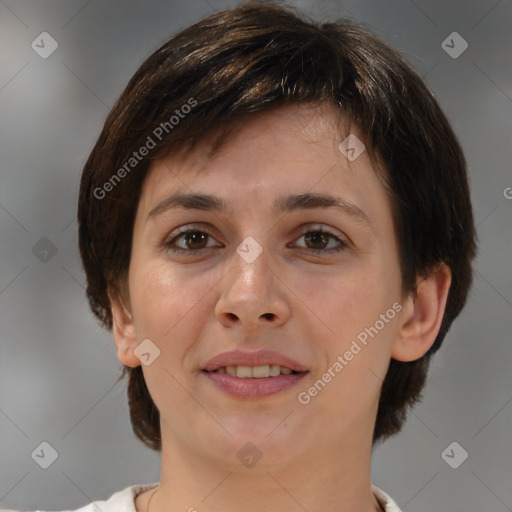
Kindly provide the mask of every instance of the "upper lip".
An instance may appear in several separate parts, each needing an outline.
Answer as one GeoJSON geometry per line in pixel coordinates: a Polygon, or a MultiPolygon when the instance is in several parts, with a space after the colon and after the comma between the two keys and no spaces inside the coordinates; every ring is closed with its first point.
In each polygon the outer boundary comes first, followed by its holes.
{"type": "Polygon", "coordinates": [[[309,370],[297,362],[290,358],[280,353],[271,350],[262,349],[255,351],[246,351],[238,350],[222,353],[209,360],[204,366],[204,370],[209,371],[213,371],[219,368],[229,366],[251,366],[278,365],[299,372],[304,372],[309,370]]]}

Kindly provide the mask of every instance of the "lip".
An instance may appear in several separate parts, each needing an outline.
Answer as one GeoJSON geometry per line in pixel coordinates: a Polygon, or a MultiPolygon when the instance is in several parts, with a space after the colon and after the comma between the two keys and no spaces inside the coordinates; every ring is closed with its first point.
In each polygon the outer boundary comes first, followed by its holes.
{"type": "Polygon", "coordinates": [[[289,357],[275,351],[264,349],[253,351],[246,351],[238,350],[222,353],[209,360],[205,365],[202,374],[220,390],[234,397],[243,398],[261,398],[275,394],[293,387],[309,373],[308,369],[289,357]],[[265,365],[279,365],[300,373],[282,374],[274,377],[258,378],[240,378],[231,376],[225,373],[215,373],[218,368],[229,366],[262,366],[265,365]]]}
{"type": "Polygon", "coordinates": [[[233,377],[227,374],[212,372],[202,372],[206,378],[222,391],[235,398],[251,399],[257,399],[270,396],[286,390],[298,384],[309,372],[291,374],[282,374],[277,376],[264,378],[243,378],[233,377]]]}
{"type": "Polygon", "coordinates": [[[255,351],[246,351],[238,350],[222,353],[207,361],[203,369],[207,372],[212,372],[220,367],[233,366],[250,366],[277,365],[289,368],[297,372],[306,372],[309,370],[292,359],[280,353],[271,350],[263,349],[255,351]]]}

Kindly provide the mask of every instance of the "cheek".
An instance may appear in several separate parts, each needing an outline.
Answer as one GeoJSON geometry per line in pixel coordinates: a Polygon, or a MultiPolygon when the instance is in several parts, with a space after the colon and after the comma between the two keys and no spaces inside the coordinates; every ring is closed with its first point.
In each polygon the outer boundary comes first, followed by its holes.
{"type": "Polygon", "coordinates": [[[342,348],[346,342],[352,339],[362,329],[379,318],[379,314],[385,311],[391,304],[387,305],[388,297],[392,296],[385,285],[379,265],[369,260],[340,267],[338,271],[326,273],[299,273],[293,277],[293,290],[297,299],[297,306],[305,316],[321,326],[320,332],[330,340],[329,344],[337,348],[342,348]]]}
{"type": "Polygon", "coordinates": [[[190,287],[186,287],[181,283],[177,274],[173,272],[170,265],[162,263],[156,263],[139,264],[134,258],[130,275],[130,296],[137,330],[143,332],[145,336],[154,335],[160,337],[177,322],[179,318],[184,316],[190,302],[188,295],[192,293],[190,287]]]}
{"type": "Polygon", "coordinates": [[[377,259],[369,256],[366,260],[343,268],[336,274],[311,276],[307,274],[295,277],[294,293],[305,299],[297,305],[302,309],[296,313],[310,319],[303,324],[309,338],[323,353],[318,371],[318,377],[327,372],[325,379],[330,381],[314,404],[319,414],[333,414],[333,422],[344,421],[344,408],[348,407],[363,418],[378,398],[390,358],[391,349],[396,332],[396,315],[392,308],[399,286],[394,281],[394,271],[377,259]],[[383,323],[380,317],[388,311],[387,322],[383,323]]]}
{"type": "Polygon", "coordinates": [[[396,319],[390,319],[392,315],[388,316],[388,323],[382,323],[379,316],[384,309],[374,308],[369,312],[369,304],[365,302],[361,308],[363,315],[356,311],[352,311],[351,315],[338,315],[336,336],[332,336],[329,344],[325,338],[321,339],[327,358],[309,388],[301,390],[305,392],[300,403],[309,400],[311,415],[321,417],[336,431],[342,431],[351,424],[360,422],[363,427],[366,423],[368,416],[375,412],[382,386],[390,360],[392,342],[396,333],[396,319]]]}
{"type": "Polygon", "coordinates": [[[168,345],[168,340],[178,336],[183,340],[187,338],[186,333],[199,327],[198,318],[206,318],[207,310],[212,310],[213,306],[208,292],[215,289],[215,285],[219,279],[217,273],[207,272],[199,272],[191,266],[185,269],[165,260],[165,256],[156,260],[154,257],[145,261],[134,257],[130,271],[130,294],[137,335],[161,341],[163,346],[168,345]]]}

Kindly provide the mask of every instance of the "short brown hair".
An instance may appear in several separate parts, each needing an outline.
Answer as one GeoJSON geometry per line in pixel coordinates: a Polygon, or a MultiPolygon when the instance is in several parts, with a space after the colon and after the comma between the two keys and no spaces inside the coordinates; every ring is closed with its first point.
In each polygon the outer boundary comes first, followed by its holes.
{"type": "MultiPolygon", "coordinates": [[[[431,357],[439,348],[451,324],[463,308],[472,280],[472,262],[477,248],[465,159],[456,137],[440,107],[423,82],[397,52],[352,21],[315,22],[292,8],[251,1],[234,9],[216,13],[173,36],[141,65],[112,109],[82,172],[78,207],[79,247],[87,279],[87,295],[92,311],[109,331],[113,326],[108,291],[122,299],[129,269],[134,220],[142,184],[152,159],[178,149],[191,148],[211,132],[221,131],[236,121],[260,111],[289,104],[331,103],[362,132],[370,158],[384,171],[397,232],[403,293],[414,293],[417,276],[443,261],[451,268],[452,280],[441,329],[431,349],[420,360],[402,363],[392,359],[382,387],[373,440],[383,440],[399,431],[406,417],[407,409],[420,399],[431,357]],[[125,164],[160,125],[152,154],[140,159],[132,172],[125,164]],[[175,124],[171,119],[183,105],[191,105],[195,106],[175,124]]],[[[161,450],[159,413],[145,384],[141,366],[134,368],[124,367],[119,380],[129,373],[128,396],[132,426],[136,436],[151,449],[161,450]]]]}

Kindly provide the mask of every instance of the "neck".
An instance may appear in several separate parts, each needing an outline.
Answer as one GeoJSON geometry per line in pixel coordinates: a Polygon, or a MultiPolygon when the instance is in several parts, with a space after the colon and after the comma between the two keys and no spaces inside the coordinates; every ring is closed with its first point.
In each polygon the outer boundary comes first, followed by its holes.
{"type": "MultiPolygon", "coordinates": [[[[214,511],[233,512],[241,510],[248,512],[258,512],[271,506],[274,512],[286,512],[303,509],[309,512],[346,512],[356,510],[363,512],[373,512],[381,510],[371,491],[370,475],[371,453],[371,442],[362,443],[360,439],[347,439],[334,450],[332,445],[318,445],[313,453],[303,453],[292,458],[284,457],[281,463],[266,452],[253,467],[248,468],[226,461],[226,457],[216,460],[194,451],[193,447],[187,447],[171,436],[164,438],[162,454],[161,481],[156,491],[150,491],[143,503],[150,506],[148,512],[172,512],[180,510],[205,512],[214,511]]],[[[147,507],[141,506],[136,509],[146,511],[147,507]]]]}

